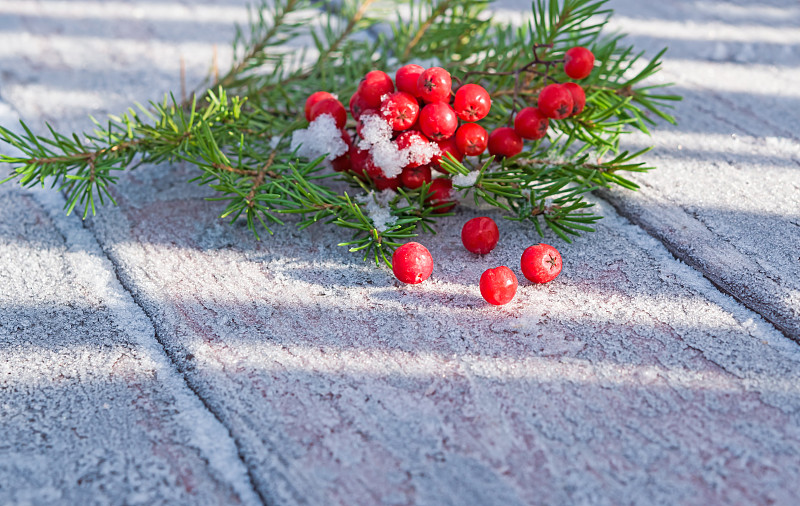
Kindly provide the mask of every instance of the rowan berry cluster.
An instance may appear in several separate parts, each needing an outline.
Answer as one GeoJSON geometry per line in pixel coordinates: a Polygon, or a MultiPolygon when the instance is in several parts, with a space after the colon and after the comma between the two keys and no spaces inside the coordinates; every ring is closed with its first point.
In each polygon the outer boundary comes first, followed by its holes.
{"type": "Polygon", "coordinates": [[[348,148],[345,153],[332,160],[333,168],[338,171],[350,171],[361,178],[370,180],[378,190],[405,188],[417,189],[428,183],[429,203],[439,212],[448,212],[456,203],[451,199],[452,181],[447,172],[441,168],[441,159],[447,153],[460,162],[466,156],[482,155],[488,147],[489,135],[485,128],[476,123],[488,115],[491,108],[491,99],[488,92],[478,84],[464,84],[453,90],[451,75],[441,67],[424,68],[415,64],[408,64],[397,70],[394,81],[384,71],[374,70],[367,73],[350,99],[349,110],[356,123],[356,140],[346,131],[347,112],[343,104],[329,92],[319,91],[308,97],[305,105],[306,119],[311,122],[326,113],[332,116],[348,148]],[[434,179],[435,171],[442,173],[434,179]]]}
{"type": "MultiPolygon", "coordinates": [[[[434,262],[429,250],[418,242],[409,242],[397,249],[392,257],[393,271],[397,279],[406,284],[417,284],[427,280],[432,273],[434,262]]],[[[534,283],[546,283],[553,280],[560,274],[562,267],[562,260],[558,251],[550,245],[538,244],[529,247],[523,252],[520,262],[521,271],[525,278],[534,283]]],[[[506,266],[499,266],[485,271],[480,277],[479,288],[484,299],[492,305],[505,305],[515,297],[518,286],[518,281],[513,271],[506,266]]],[[[461,236],[464,247],[472,253],[483,255],[492,251],[499,242],[499,230],[494,220],[488,217],[478,217],[467,221],[462,228],[461,236]]]]}

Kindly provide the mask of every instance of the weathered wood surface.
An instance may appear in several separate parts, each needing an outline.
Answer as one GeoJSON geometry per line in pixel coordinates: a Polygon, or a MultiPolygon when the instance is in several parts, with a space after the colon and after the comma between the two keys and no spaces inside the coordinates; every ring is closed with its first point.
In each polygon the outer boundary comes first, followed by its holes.
{"type": "MultiPolygon", "coordinates": [[[[419,287],[398,286],[387,272],[363,263],[334,244],[340,240],[332,230],[313,228],[306,233],[287,228],[257,244],[241,225],[232,228],[213,218],[219,206],[202,200],[206,191],[183,184],[192,172],[186,167],[147,167],[124,176],[117,192],[120,208],[104,209],[87,230],[77,228],[77,219],[43,220],[38,229],[7,220],[4,243],[11,263],[29,250],[49,252],[48,273],[71,260],[65,246],[48,246],[37,238],[56,227],[71,242],[77,233],[92,251],[102,251],[112,264],[100,258],[90,272],[113,279],[114,273],[147,317],[139,338],[149,352],[130,367],[153,370],[145,358],[156,361],[166,369],[159,377],[191,405],[200,400],[221,425],[209,424],[222,440],[232,437],[260,500],[280,504],[796,503],[800,490],[800,348],[752,311],[719,291],[701,273],[680,262],[646,232],[597,201],[606,215],[597,232],[561,249],[565,270],[555,283],[538,288],[523,282],[517,299],[503,308],[486,308],[477,290],[477,278],[486,267],[504,264],[515,268],[523,248],[539,239],[533,234],[501,221],[502,245],[487,258],[475,258],[462,249],[456,232],[477,211],[462,208],[438,236],[423,238],[437,261],[432,282],[419,287]]],[[[717,244],[730,240],[715,204],[750,187],[759,195],[778,195],[745,220],[743,207],[733,207],[743,233],[786,252],[790,233],[773,238],[760,230],[794,216],[791,170],[751,147],[724,154],[747,173],[768,173],[770,177],[712,179],[703,173],[721,155],[711,135],[687,159],[672,150],[654,159],[659,169],[641,179],[651,184],[639,196],[609,195],[617,208],[642,210],[640,222],[659,239],[657,217],[638,199],[674,199],[676,208],[721,221],[702,241],[717,244]],[[711,202],[691,201],[691,163],[711,202]]],[[[29,100],[38,96],[24,83],[40,72],[50,76],[44,88],[58,91],[60,66],[71,64],[48,60],[50,52],[14,60],[18,65],[0,95],[25,117],[34,121],[51,116],[67,125],[84,111],[59,109],[29,100]]],[[[35,285],[21,285],[7,292],[14,311],[4,311],[4,327],[26,319],[45,327],[53,319],[78,326],[85,308],[85,289],[56,289],[66,303],[53,306],[50,314],[25,309],[52,302],[35,285]]],[[[7,469],[22,466],[19,447],[71,462],[74,439],[52,432],[52,449],[20,429],[28,426],[22,418],[11,419],[19,436],[0,456],[8,456],[11,468],[0,465],[0,492],[24,497],[40,488],[35,484],[18,484],[7,469]]],[[[41,371],[35,382],[27,374],[24,359],[6,361],[15,387],[33,392],[15,398],[24,416],[38,415],[46,426],[71,413],[69,390],[63,404],[26,403],[25,399],[47,398],[52,379],[41,371]]],[[[671,135],[686,142],[711,134],[728,135],[728,110],[699,88],[686,102],[709,108],[723,119],[683,120],[678,130],[661,127],[652,140],[668,148],[671,135]]],[[[665,1],[653,15],[634,2],[617,4],[620,14],[651,21],[670,20],[670,6],[695,20],[738,26],[732,17],[739,11],[709,9],[728,4],[707,1],[704,11],[665,1]]],[[[178,67],[144,48],[170,39],[165,25],[148,18],[135,23],[150,36],[140,44],[145,64],[129,70],[128,80],[155,64],[154,88],[178,67]]],[[[100,68],[72,85],[95,99],[94,107],[114,109],[131,98],[152,97],[149,89],[137,89],[137,97],[105,96],[117,78],[100,68]]],[[[241,474],[225,480],[212,466],[186,458],[194,472],[218,480],[193,493],[212,503],[220,492],[247,499],[241,474]]],[[[177,448],[185,448],[187,438],[183,422],[195,416],[179,402],[155,416],[170,432],[177,448]]],[[[93,309],[93,343],[125,341],[112,314],[93,309]]],[[[66,334],[73,346],[58,348],[82,366],[105,359],[102,351],[86,346],[85,333],[66,334]]],[[[40,31],[42,48],[52,47],[51,31],[72,21],[45,18],[41,10],[17,22],[29,31],[40,31]]],[[[48,358],[24,345],[31,338],[13,331],[2,335],[9,347],[46,365],[64,359],[48,358]]],[[[115,379],[114,385],[90,390],[89,398],[125,394],[142,380],[115,379]]],[[[55,489],[93,493],[84,484],[65,484],[55,471],[43,473],[55,489]]],[[[790,291],[798,276],[787,259],[776,266],[790,291]]],[[[748,142],[779,142],[786,151],[796,141],[776,130],[778,141],[766,141],[756,131],[748,142]]],[[[146,391],[153,403],[172,403],[150,380],[146,391]]],[[[7,199],[43,206],[16,189],[3,189],[7,199]]],[[[715,265],[696,244],[687,260],[715,265]]],[[[157,438],[163,428],[140,434],[132,446],[157,438]]],[[[706,55],[678,54],[701,69],[706,55]]],[[[663,232],[676,241],[697,240],[681,231],[663,232]]],[[[746,83],[751,67],[727,69],[746,83]]],[[[210,44],[193,51],[194,62],[210,55],[210,44]]],[[[184,26],[188,38],[201,45],[204,36],[184,26]]],[[[790,67],[775,70],[776,79],[790,79],[790,67]]],[[[141,480],[141,488],[153,493],[154,480],[141,480]]],[[[754,280],[756,296],[772,293],[754,280]]],[[[107,479],[129,479],[127,468],[107,479]]],[[[778,314],[789,314],[779,305],[764,299],[778,314]]],[[[109,502],[124,502],[125,495],[109,496],[109,502]]],[[[125,41],[134,56],[138,42],[125,41]]],[[[118,489],[132,495],[130,482],[118,489]]]]}

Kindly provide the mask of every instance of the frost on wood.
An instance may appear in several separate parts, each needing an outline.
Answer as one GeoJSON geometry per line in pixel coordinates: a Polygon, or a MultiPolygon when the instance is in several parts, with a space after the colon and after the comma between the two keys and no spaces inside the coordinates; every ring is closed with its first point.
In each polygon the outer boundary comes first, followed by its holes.
{"type": "Polygon", "coordinates": [[[390,213],[389,202],[398,194],[390,189],[377,192],[371,191],[357,199],[357,203],[361,204],[361,208],[372,222],[376,230],[382,233],[395,223],[397,218],[390,213]]]}
{"type": "Polygon", "coordinates": [[[327,160],[332,160],[344,154],[347,150],[347,145],[342,137],[342,133],[336,126],[335,120],[331,114],[322,114],[311,122],[307,128],[295,130],[292,134],[290,147],[292,151],[297,150],[298,156],[305,157],[312,159],[325,155],[327,160]]]}
{"type": "Polygon", "coordinates": [[[406,148],[401,150],[392,139],[392,128],[386,120],[374,114],[361,117],[362,128],[360,132],[362,139],[359,143],[359,148],[370,152],[375,165],[380,168],[385,176],[390,179],[400,176],[404,167],[412,163],[423,165],[430,162],[433,157],[441,152],[437,144],[432,142],[413,144],[406,148]]]}

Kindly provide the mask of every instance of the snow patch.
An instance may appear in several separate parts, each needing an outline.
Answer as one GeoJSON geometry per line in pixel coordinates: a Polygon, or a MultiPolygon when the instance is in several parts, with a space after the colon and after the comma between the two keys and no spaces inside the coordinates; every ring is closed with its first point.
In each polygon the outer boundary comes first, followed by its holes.
{"type": "Polygon", "coordinates": [[[372,222],[375,228],[380,232],[384,232],[396,222],[397,218],[391,214],[389,207],[389,202],[398,194],[390,188],[376,193],[373,191],[363,195],[355,200],[361,205],[361,208],[372,222]]]}
{"type": "Polygon", "coordinates": [[[377,115],[368,115],[361,118],[362,125],[361,134],[362,139],[357,146],[361,149],[369,151],[376,166],[381,169],[385,177],[390,178],[398,177],[402,172],[403,168],[412,163],[425,164],[430,162],[433,156],[440,153],[439,146],[432,142],[414,144],[404,149],[400,150],[392,139],[392,129],[389,123],[383,118],[377,115]]]}
{"type": "Polygon", "coordinates": [[[347,145],[342,137],[342,133],[336,126],[335,120],[331,114],[322,114],[312,121],[306,129],[299,129],[293,132],[290,147],[292,151],[297,150],[298,156],[314,159],[327,153],[326,160],[332,160],[344,154],[347,150],[347,145]]]}
{"type": "Polygon", "coordinates": [[[479,175],[479,171],[472,171],[465,175],[459,174],[454,175],[452,179],[454,186],[469,187],[473,187],[479,175]]]}

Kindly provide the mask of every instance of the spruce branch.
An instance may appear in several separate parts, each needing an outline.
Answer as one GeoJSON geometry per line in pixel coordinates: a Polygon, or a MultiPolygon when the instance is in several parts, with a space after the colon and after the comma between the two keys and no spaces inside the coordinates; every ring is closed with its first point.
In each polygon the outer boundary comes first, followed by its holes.
{"type": "Polygon", "coordinates": [[[536,105],[538,94],[547,84],[569,81],[563,70],[564,52],[577,44],[589,47],[599,62],[589,78],[581,82],[586,92],[586,107],[580,115],[551,122],[548,136],[518,155],[504,160],[485,155],[460,162],[450,158],[441,162],[457,193],[501,210],[508,219],[531,225],[542,235],[546,229],[565,240],[590,230],[599,218],[585,195],[600,187],[619,186],[633,190],[638,187],[627,175],[651,170],[639,159],[647,150],[628,152],[621,148],[621,137],[632,128],[647,132],[657,119],[674,122],[667,109],[678,97],[663,90],[667,85],[647,83],[662,67],[663,50],[648,61],[619,35],[607,36],[603,30],[612,13],[604,0],[534,0],[530,22],[519,27],[493,21],[488,2],[469,0],[417,0],[403,1],[346,0],[318,11],[311,0],[278,0],[252,8],[249,25],[238,28],[233,46],[234,64],[220,76],[216,68],[191,97],[166,95],[162,101],[132,107],[120,116],[112,116],[89,133],[64,135],[48,127],[46,134],[36,134],[23,122],[21,134],[0,126],[0,139],[17,152],[0,156],[13,170],[3,182],[17,180],[21,185],[47,184],[66,193],[68,213],[81,206],[85,217],[112,196],[118,172],[146,164],[181,160],[199,170],[191,182],[210,187],[224,207],[220,217],[235,221],[243,218],[255,237],[291,220],[299,229],[319,224],[337,227],[348,235],[340,244],[377,262],[389,264],[393,249],[421,232],[433,232],[450,204],[435,201],[430,182],[414,190],[400,188],[396,193],[378,192],[373,182],[350,173],[331,173],[325,154],[311,160],[292,150],[289,140],[293,131],[306,126],[301,105],[312,92],[325,89],[347,98],[367,71],[377,68],[389,72],[403,62],[436,61],[450,71],[457,86],[473,81],[490,91],[494,107],[481,123],[488,129],[511,123],[519,108],[536,105]],[[313,48],[291,48],[292,43],[306,37],[313,41],[313,48]]]}

